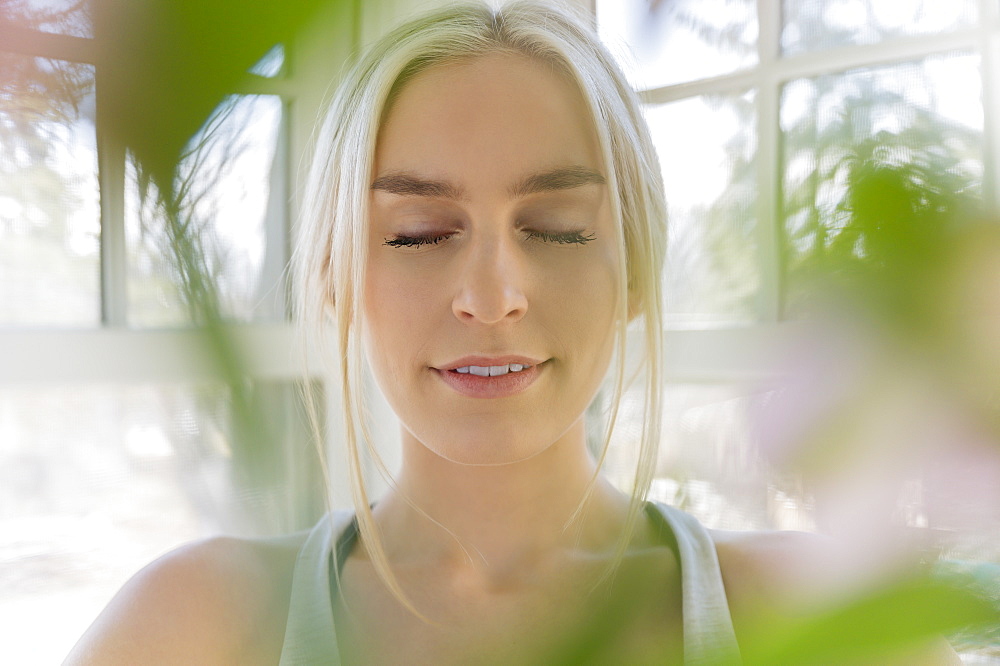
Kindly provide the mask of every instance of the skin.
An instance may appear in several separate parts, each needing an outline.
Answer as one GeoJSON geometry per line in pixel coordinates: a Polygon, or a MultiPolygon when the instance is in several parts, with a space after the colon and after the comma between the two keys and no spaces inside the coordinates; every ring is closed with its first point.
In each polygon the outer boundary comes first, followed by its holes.
{"type": "MultiPolygon", "coordinates": [[[[606,185],[594,182],[528,193],[510,190],[530,176],[569,166],[602,174],[600,151],[578,90],[552,71],[526,58],[505,53],[433,68],[408,83],[389,112],[378,140],[372,211],[366,278],[364,334],[373,371],[402,423],[403,464],[397,487],[378,502],[374,514],[399,585],[432,623],[413,616],[386,590],[361,546],[351,551],[342,574],[343,604],[336,608],[338,635],[349,663],[536,663],[601,622],[616,628],[600,642],[605,661],[623,663],[680,663],[681,637],[679,565],[649,524],[640,524],[615,580],[602,582],[624,521],[627,498],[601,480],[572,529],[565,529],[596,469],[586,449],[582,415],[607,368],[618,304],[618,264],[606,185]],[[460,395],[437,376],[440,367],[468,355],[524,354],[544,361],[534,383],[515,395],[485,399],[460,395]],[[536,235],[574,231],[594,240],[584,243],[552,243],[536,235]],[[448,236],[436,243],[413,246],[385,244],[401,237],[448,236]],[[399,174],[449,187],[416,188],[399,174]],[[416,512],[408,500],[421,507],[434,521],[416,512]]],[[[66,663],[276,663],[280,653],[296,550],[295,541],[273,543],[216,538],[182,549],[150,565],[127,584],[80,642],[66,663]]],[[[789,616],[803,610],[830,550],[826,541],[803,534],[714,534],[738,638],[762,616],[789,616]]],[[[934,647],[899,663],[955,664],[949,649],[934,647]]]]}
{"type": "MultiPolygon", "coordinates": [[[[596,580],[610,560],[623,520],[627,499],[601,482],[577,530],[563,530],[597,470],[587,450],[583,416],[609,366],[618,306],[618,253],[599,146],[580,93],[564,79],[522,56],[498,55],[435,68],[419,75],[400,93],[381,130],[376,153],[375,185],[373,196],[365,291],[365,339],[373,372],[402,423],[403,462],[398,488],[380,501],[374,514],[401,585],[443,629],[429,628],[386,594],[361,548],[347,560],[345,598],[357,639],[348,649],[373,662],[393,662],[404,645],[409,661],[450,662],[507,649],[504,638],[516,634],[530,646],[555,626],[575,626],[586,619],[588,580],[596,580]],[[441,369],[469,356],[517,355],[539,360],[539,374],[530,386],[515,395],[486,399],[462,395],[440,378],[441,369]],[[401,238],[438,239],[415,247],[387,245],[401,238]],[[597,177],[538,179],[554,170],[597,177]],[[417,514],[404,495],[431,515],[439,525],[417,514]],[[524,193],[533,177],[538,191],[524,193]],[[413,186],[431,181],[435,188],[413,186]]],[[[668,551],[643,526],[630,564],[662,562],[644,583],[667,590],[676,588],[676,567],[668,551]]],[[[655,615],[663,628],[678,623],[676,597],[665,593],[655,615]]]]}
{"type": "MultiPolygon", "coordinates": [[[[497,56],[422,73],[398,98],[381,130],[376,153],[375,183],[391,183],[373,190],[367,277],[365,285],[366,348],[380,387],[404,425],[404,473],[437,483],[439,475],[456,476],[455,465],[500,465],[528,459],[556,445],[560,456],[579,457],[583,414],[609,365],[615,318],[618,260],[607,187],[579,178],[579,185],[524,194],[510,192],[533,177],[560,169],[586,170],[603,179],[597,141],[579,95],[567,82],[521,58],[497,56]],[[496,399],[460,397],[434,371],[469,355],[518,355],[542,361],[539,379],[519,395],[496,399]],[[418,193],[396,182],[405,178],[448,184],[448,196],[418,193]],[[432,238],[439,242],[413,247],[386,246],[400,236],[411,239],[432,238]],[[589,242],[570,242],[569,232],[581,233],[589,242]],[[541,240],[538,234],[558,235],[563,242],[541,240]],[[456,104],[454,100],[476,100],[475,104],[456,104]]],[[[580,467],[582,463],[562,457],[547,464],[580,467]]]]}

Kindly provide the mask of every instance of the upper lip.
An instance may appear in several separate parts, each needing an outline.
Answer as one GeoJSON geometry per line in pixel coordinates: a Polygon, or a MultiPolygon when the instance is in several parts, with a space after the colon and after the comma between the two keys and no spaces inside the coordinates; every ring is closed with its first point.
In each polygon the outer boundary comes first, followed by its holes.
{"type": "Polygon", "coordinates": [[[488,356],[480,355],[473,355],[464,357],[440,366],[436,366],[436,369],[444,371],[453,370],[461,367],[476,366],[483,367],[496,366],[500,366],[512,364],[519,364],[525,366],[533,366],[544,362],[527,356],[517,355],[488,356]]]}

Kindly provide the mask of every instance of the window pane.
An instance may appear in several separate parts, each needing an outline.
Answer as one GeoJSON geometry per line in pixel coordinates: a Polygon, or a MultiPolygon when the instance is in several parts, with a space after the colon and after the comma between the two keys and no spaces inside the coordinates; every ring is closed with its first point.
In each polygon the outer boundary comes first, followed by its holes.
{"type": "Polygon", "coordinates": [[[895,37],[941,33],[974,25],[977,17],[977,0],[928,1],[924,0],[784,0],[783,5],[784,26],[782,33],[782,47],[786,55],[849,45],[871,44],[895,37]]]}
{"type": "Polygon", "coordinates": [[[294,435],[297,422],[294,386],[276,384],[256,387],[263,395],[275,439],[267,467],[270,477],[256,484],[247,482],[246,453],[233,433],[230,393],[218,385],[154,385],[0,389],[0,619],[5,631],[0,646],[0,664],[57,664],[126,579],[157,556],[183,542],[221,532],[249,534],[299,529],[319,516],[317,468],[308,443],[294,435]],[[296,454],[302,476],[291,476],[290,456],[296,454]]]}
{"type": "Polygon", "coordinates": [[[20,26],[49,33],[81,37],[93,37],[90,0],[4,0],[0,5],[0,20],[8,20],[20,26]]]}
{"type": "Polygon", "coordinates": [[[280,76],[283,74],[285,66],[285,50],[283,44],[277,44],[266,53],[249,71],[254,74],[265,77],[272,78],[280,76]]]}
{"type": "MultiPolygon", "coordinates": [[[[677,384],[666,387],[663,399],[663,428],[656,473],[649,497],[686,509],[710,526],[723,529],[815,529],[811,500],[797,484],[773,472],[763,460],[754,437],[754,408],[767,394],[749,387],[718,385],[677,384]]],[[[616,434],[604,470],[619,487],[630,489],[634,472],[641,428],[642,393],[632,387],[623,398],[616,434]]]]}
{"type": "Polygon", "coordinates": [[[758,27],[755,0],[675,0],[668,2],[657,0],[596,0],[597,18],[600,35],[615,56],[635,87],[641,89],[658,87],[726,74],[756,64],[758,27]]]}
{"type": "Polygon", "coordinates": [[[94,326],[100,322],[100,217],[95,124],[94,70],[92,66],[0,52],[0,326],[94,326]]]}
{"type": "Polygon", "coordinates": [[[182,163],[175,187],[181,194],[180,218],[171,226],[162,211],[155,206],[155,190],[140,196],[136,165],[130,161],[126,194],[126,229],[129,269],[128,282],[129,324],[149,327],[182,325],[192,320],[188,297],[183,291],[182,266],[184,245],[176,242],[172,231],[178,222],[188,227],[195,252],[218,296],[220,310],[225,318],[244,321],[284,318],[281,291],[273,281],[286,260],[282,233],[284,222],[284,199],[282,191],[281,148],[282,103],[278,96],[238,96],[228,99],[192,144],[192,150],[182,163]]]}
{"type": "Polygon", "coordinates": [[[977,197],[982,182],[982,111],[979,57],[970,55],[951,55],[928,58],[920,62],[855,71],[792,82],[784,88],[781,105],[781,126],[784,137],[784,208],[786,313],[795,313],[805,276],[821,266],[842,267],[866,256],[873,238],[865,237],[852,212],[857,207],[848,185],[864,170],[895,174],[907,181],[906,188],[932,188],[944,195],[977,197]]]}
{"type": "Polygon", "coordinates": [[[760,282],[755,234],[756,189],[754,167],[756,148],[754,93],[738,96],[704,96],[647,108],[646,113],[663,171],[670,227],[665,279],[667,322],[673,326],[699,326],[743,323],[754,320],[753,303],[760,282]]]}
{"type": "Polygon", "coordinates": [[[752,436],[750,405],[756,398],[752,391],[732,386],[673,385],[669,387],[664,396],[664,429],[660,452],[658,479],[653,488],[659,499],[685,507],[714,527],[732,529],[765,529],[777,527],[812,527],[803,505],[797,505],[795,514],[776,518],[787,521],[776,525],[770,514],[776,488],[769,486],[766,468],[759,458],[752,436]]]}

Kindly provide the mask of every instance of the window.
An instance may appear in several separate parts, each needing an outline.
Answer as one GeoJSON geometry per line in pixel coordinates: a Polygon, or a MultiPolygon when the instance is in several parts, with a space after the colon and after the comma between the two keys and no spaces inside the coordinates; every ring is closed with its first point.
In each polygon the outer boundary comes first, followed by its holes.
{"type": "MultiPolygon", "coordinates": [[[[0,533],[0,616],[7,627],[0,662],[58,663],[116,590],[144,564],[182,543],[220,532],[250,535],[290,531],[311,525],[326,506],[321,476],[298,396],[304,368],[288,318],[283,274],[288,260],[289,230],[297,193],[291,185],[323,94],[337,68],[323,65],[345,60],[352,42],[348,2],[316,18],[318,36],[305,32],[294,43],[278,44],[260,57],[188,144],[174,186],[184,193],[184,221],[191,224],[226,322],[221,330],[245,355],[242,380],[230,383],[205,351],[205,332],[197,327],[172,229],[134,157],[117,144],[108,113],[106,75],[116,64],[92,26],[93,7],[85,0],[4,2],[0,8],[0,533]],[[239,413],[254,413],[251,429],[239,413]]],[[[323,376],[311,371],[321,395],[323,376]]],[[[346,502],[346,489],[333,500],[346,502]]]]}
{"type": "MultiPolygon", "coordinates": [[[[875,526],[901,528],[896,534],[988,573],[1000,560],[995,493],[1000,477],[1000,437],[990,424],[995,407],[985,407],[983,369],[995,353],[951,334],[939,322],[962,318],[969,329],[982,330],[993,306],[968,300],[992,281],[983,273],[961,293],[944,290],[954,271],[945,256],[964,256],[957,242],[933,231],[945,213],[966,206],[997,210],[1000,146],[997,136],[1000,7],[994,1],[750,0],[596,0],[598,30],[640,92],[663,169],[671,227],[666,280],[668,391],[663,404],[668,420],[653,495],[682,505],[710,525],[733,528],[854,529],[853,536],[887,545],[875,526]],[[825,325],[808,329],[817,275],[828,281],[845,273],[871,288],[857,300],[865,317],[824,319],[825,325]],[[942,380],[939,363],[965,341],[973,361],[942,380]],[[889,215],[893,197],[915,207],[902,217],[889,215]],[[842,430],[817,425],[824,418],[842,430]]],[[[997,646],[967,645],[966,663],[987,663],[997,646]]]]}
{"type": "MultiPolygon", "coordinates": [[[[369,42],[415,2],[338,3],[297,39],[265,51],[191,144],[180,173],[204,250],[233,339],[246,351],[248,380],[234,389],[195,352],[201,343],[167,238],[168,226],[143,193],[149,194],[133,158],[111,140],[101,84],[107,67],[86,0],[0,2],[0,621],[8,631],[0,651],[3,663],[56,663],[126,579],[157,555],[206,533],[279,531],[312,524],[321,485],[295,398],[303,368],[287,318],[282,279],[298,192],[295,182],[324,93],[355,44],[369,42]],[[267,429],[246,436],[236,431],[234,410],[250,404],[268,407],[258,418],[267,429]]],[[[814,528],[816,496],[799,479],[762,462],[755,413],[773,400],[759,385],[775,371],[759,352],[782,347],[797,301],[796,272],[820,241],[838,233],[846,156],[843,137],[898,136],[900,150],[922,150],[951,165],[953,175],[992,205],[1000,194],[1000,134],[991,123],[1000,102],[995,76],[1000,69],[1000,10],[992,0],[939,1],[596,0],[597,24],[640,90],[663,165],[673,228],[667,272],[667,425],[654,497],[682,505],[714,527],[814,528]]],[[[898,504],[913,528],[958,530],[926,512],[929,483],[909,483],[898,504]]],[[[1000,560],[996,538],[974,531],[955,555],[971,562],[1000,560]]],[[[622,446],[608,459],[608,473],[627,484],[631,463],[622,446]]],[[[348,503],[346,471],[334,468],[334,503],[348,503]]],[[[394,438],[390,419],[376,425],[385,440],[394,438]]],[[[318,388],[328,388],[318,370],[308,369],[318,388]]],[[[986,489],[992,479],[972,475],[986,489]]]]}

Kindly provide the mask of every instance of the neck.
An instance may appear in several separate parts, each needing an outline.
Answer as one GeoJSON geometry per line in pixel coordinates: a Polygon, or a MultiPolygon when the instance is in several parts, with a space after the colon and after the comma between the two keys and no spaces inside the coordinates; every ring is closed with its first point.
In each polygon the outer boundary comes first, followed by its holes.
{"type": "Polygon", "coordinates": [[[538,455],[520,462],[491,466],[471,466],[444,460],[404,433],[404,459],[397,489],[380,501],[375,514],[384,536],[387,555],[397,562],[435,562],[501,574],[527,565],[557,551],[609,552],[620,534],[628,499],[599,477],[582,509],[581,502],[591,487],[596,469],[593,461],[586,449],[583,422],[574,425],[567,434],[538,455]],[[427,514],[422,516],[407,500],[427,514]]]}

